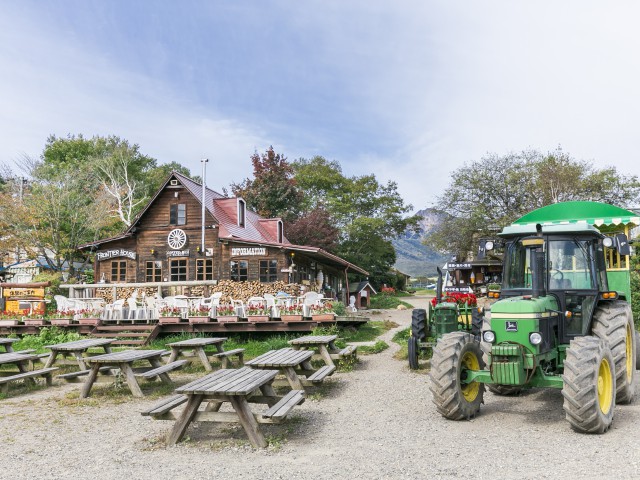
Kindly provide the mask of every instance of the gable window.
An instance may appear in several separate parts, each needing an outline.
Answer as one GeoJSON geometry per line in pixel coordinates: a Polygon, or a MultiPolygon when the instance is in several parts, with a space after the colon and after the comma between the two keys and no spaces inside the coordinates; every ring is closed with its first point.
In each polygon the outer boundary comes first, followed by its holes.
{"type": "Polygon", "coordinates": [[[170,204],[170,225],[186,225],[186,204],[170,204]]]}
{"type": "Polygon", "coordinates": [[[196,280],[213,280],[213,259],[196,259],[196,280]]]}
{"type": "Polygon", "coordinates": [[[187,259],[172,259],[170,262],[170,275],[171,281],[187,281],[187,259]]]}
{"type": "Polygon", "coordinates": [[[122,260],[118,261],[111,261],[111,282],[125,282],[126,280],[127,262],[122,260]]]}
{"type": "Polygon", "coordinates": [[[259,272],[260,278],[260,282],[265,283],[273,282],[277,281],[277,260],[260,260],[260,268],[259,272]]]}
{"type": "Polygon", "coordinates": [[[237,216],[238,222],[238,226],[243,227],[245,227],[246,213],[246,203],[243,199],[239,198],[238,199],[238,203],[237,208],[238,212],[237,216]]]}
{"type": "Polygon", "coordinates": [[[230,276],[231,280],[236,281],[248,281],[248,261],[244,260],[238,261],[230,261],[230,276]]]}
{"type": "Polygon", "coordinates": [[[283,241],[283,222],[280,220],[278,220],[277,225],[277,241],[278,243],[282,243],[283,241]]]}
{"type": "Polygon", "coordinates": [[[162,282],[162,261],[147,261],[145,267],[145,274],[146,282],[162,282]]]}

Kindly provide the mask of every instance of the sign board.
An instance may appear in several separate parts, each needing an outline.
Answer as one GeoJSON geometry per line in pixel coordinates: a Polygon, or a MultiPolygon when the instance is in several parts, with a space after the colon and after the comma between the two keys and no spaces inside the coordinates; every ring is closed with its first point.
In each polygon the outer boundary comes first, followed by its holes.
{"type": "Polygon", "coordinates": [[[190,255],[190,251],[191,250],[188,249],[184,250],[177,250],[167,251],[167,257],[186,257],[190,255]]]}
{"type": "Polygon", "coordinates": [[[460,287],[446,286],[442,289],[446,292],[457,293],[470,293],[471,291],[470,287],[460,287]]]}
{"type": "Polygon", "coordinates": [[[471,263],[447,263],[446,268],[449,270],[455,270],[470,269],[472,268],[471,263]]]}
{"type": "Polygon", "coordinates": [[[115,250],[110,250],[96,253],[96,257],[98,261],[102,261],[118,257],[125,257],[134,260],[136,259],[136,252],[124,249],[113,249],[115,250]]]}
{"type": "Polygon", "coordinates": [[[263,256],[267,254],[267,249],[264,247],[251,247],[241,248],[237,247],[231,249],[231,256],[263,256]]]}
{"type": "Polygon", "coordinates": [[[44,288],[4,288],[3,291],[3,296],[6,297],[22,298],[33,297],[39,297],[44,298],[45,292],[44,288]]]}

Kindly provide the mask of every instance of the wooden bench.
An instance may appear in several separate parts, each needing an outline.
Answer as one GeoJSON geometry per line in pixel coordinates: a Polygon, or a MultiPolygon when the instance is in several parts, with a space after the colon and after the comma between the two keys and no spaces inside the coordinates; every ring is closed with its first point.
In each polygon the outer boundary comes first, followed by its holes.
{"type": "Polygon", "coordinates": [[[170,420],[176,418],[174,414],[169,412],[174,408],[184,403],[188,400],[188,396],[179,394],[164,399],[160,402],[154,405],[148,409],[141,412],[141,416],[150,416],[155,419],[170,420]]]}
{"type": "Polygon", "coordinates": [[[244,353],[245,349],[241,348],[220,352],[213,354],[212,353],[212,357],[220,357],[222,364],[222,368],[227,369],[230,362],[230,356],[237,356],[239,368],[244,365],[244,353]]]}
{"type": "Polygon", "coordinates": [[[277,403],[271,407],[262,414],[263,419],[269,419],[275,423],[284,420],[290,411],[297,405],[304,403],[305,399],[305,394],[304,390],[292,390],[277,403]]]}
{"type": "Polygon", "coordinates": [[[52,386],[52,372],[59,369],[56,367],[47,368],[25,372],[5,377],[0,377],[0,386],[2,393],[6,394],[8,391],[8,384],[13,381],[40,376],[44,377],[48,386],[52,386]]]}
{"type": "Polygon", "coordinates": [[[354,356],[353,357],[357,356],[357,346],[353,345],[350,345],[334,353],[333,351],[330,356],[334,359],[343,359],[346,357],[354,356]]]}
{"type": "Polygon", "coordinates": [[[189,360],[183,359],[166,364],[159,367],[148,370],[141,372],[136,372],[135,376],[141,377],[147,379],[149,379],[183,367],[185,365],[189,363],[189,360]]]}
{"type": "Polygon", "coordinates": [[[324,366],[320,368],[315,372],[306,378],[307,380],[315,384],[318,383],[322,383],[326,377],[331,375],[335,372],[336,368],[335,366],[324,366]]]}
{"type": "MultiPolygon", "coordinates": [[[[84,376],[89,374],[90,370],[89,369],[85,370],[82,370],[68,373],[55,376],[59,379],[63,379],[70,383],[75,383],[79,382],[79,377],[84,376]]],[[[108,372],[114,368],[106,366],[107,367],[100,367],[99,372],[103,373],[108,372]]]]}

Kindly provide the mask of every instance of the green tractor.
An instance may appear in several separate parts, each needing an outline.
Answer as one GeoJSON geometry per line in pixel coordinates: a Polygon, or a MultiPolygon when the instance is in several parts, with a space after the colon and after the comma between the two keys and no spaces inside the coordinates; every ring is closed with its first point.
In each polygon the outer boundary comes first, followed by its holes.
{"type": "MultiPolygon", "coordinates": [[[[428,315],[426,309],[413,309],[412,314],[412,320],[408,343],[408,354],[409,368],[414,369],[419,369],[419,356],[421,352],[433,347],[445,334],[458,331],[467,332],[479,339],[480,332],[482,325],[482,320],[477,313],[477,307],[466,302],[443,301],[443,276],[441,268],[437,268],[438,275],[435,302],[429,304],[428,315]]],[[[452,292],[444,292],[448,295],[452,292]]]]}
{"type": "Polygon", "coordinates": [[[631,254],[626,235],[606,236],[588,222],[518,223],[505,228],[500,235],[505,241],[501,297],[488,311],[480,313],[483,325],[480,339],[467,332],[454,332],[444,335],[434,349],[431,364],[431,390],[437,410],[446,418],[457,420],[473,418],[479,411],[486,385],[495,394],[510,395],[532,387],[548,387],[562,389],[566,418],[574,430],[587,433],[604,433],[612,424],[615,404],[631,403],[635,395],[636,335],[627,293],[610,288],[606,256],[613,252],[620,258],[631,254]]]}

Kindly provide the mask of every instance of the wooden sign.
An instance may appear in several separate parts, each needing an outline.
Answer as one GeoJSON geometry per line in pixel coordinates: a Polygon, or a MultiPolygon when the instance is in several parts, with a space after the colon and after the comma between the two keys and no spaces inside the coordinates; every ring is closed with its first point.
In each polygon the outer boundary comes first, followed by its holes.
{"type": "Polygon", "coordinates": [[[188,249],[184,250],[177,250],[167,251],[167,257],[187,257],[190,255],[190,251],[191,250],[188,249]]]}
{"type": "Polygon", "coordinates": [[[266,255],[266,247],[248,247],[242,248],[238,247],[231,249],[231,256],[262,256],[266,255]]]}
{"type": "Polygon", "coordinates": [[[125,257],[134,260],[136,259],[136,252],[124,249],[113,249],[115,250],[110,250],[96,253],[96,259],[99,261],[103,261],[114,258],[121,257],[125,257]]]}
{"type": "Polygon", "coordinates": [[[44,297],[45,293],[44,288],[17,288],[7,288],[3,289],[3,296],[6,297],[22,298],[35,297],[44,297]]]}

